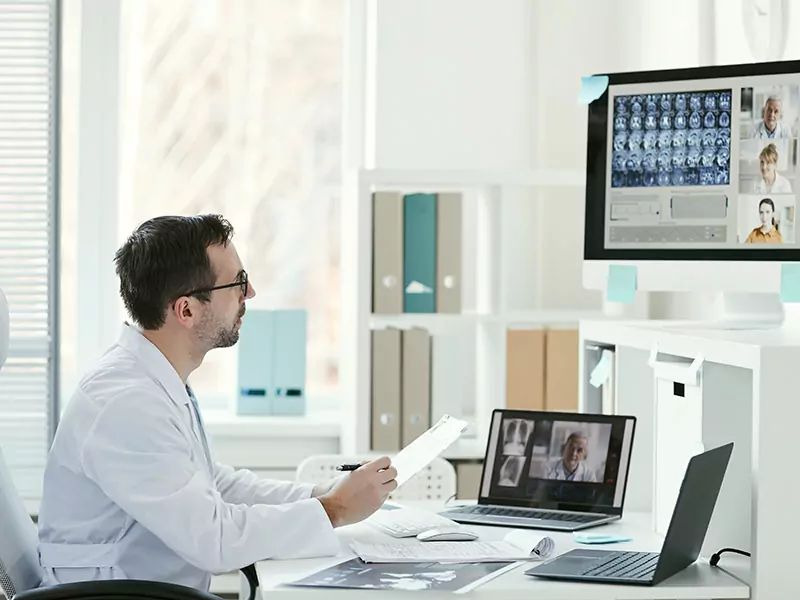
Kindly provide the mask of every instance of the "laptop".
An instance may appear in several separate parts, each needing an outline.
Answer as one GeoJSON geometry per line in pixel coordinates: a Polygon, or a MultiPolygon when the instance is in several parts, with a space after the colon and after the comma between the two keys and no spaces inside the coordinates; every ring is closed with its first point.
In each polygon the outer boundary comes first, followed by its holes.
{"type": "Polygon", "coordinates": [[[622,515],[636,421],[632,416],[498,409],[493,411],[488,442],[484,459],[477,504],[446,509],[439,514],[459,523],[566,531],[577,531],[620,519],[622,515]]]}
{"type": "Polygon", "coordinates": [[[705,538],[733,448],[733,442],[695,456],[689,462],[661,552],[631,552],[603,550],[574,549],[524,572],[528,575],[545,578],[626,584],[654,585],[681,571],[696,561],[705,538]]]}

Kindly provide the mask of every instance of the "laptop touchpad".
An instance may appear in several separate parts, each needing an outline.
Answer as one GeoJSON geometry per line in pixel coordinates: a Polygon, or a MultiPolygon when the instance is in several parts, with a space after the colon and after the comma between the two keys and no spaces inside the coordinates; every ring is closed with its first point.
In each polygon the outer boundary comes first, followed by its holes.
{"type": "Polygon", "coordinates": [[[574,549],[559,557],[563,559],[570,558],[568,559],[593,560],[601,558],[609,558],[611,554],[608,550],[577,549],[576,549],[574,549]]]}
{"type": "Polygon", "coordinates": [[[593,563],[597,562],[597,557],[586,557],[578,555],[572,556],[562,555],[549,562],[538,565],[526,571],[525,574],[535,575],[539,573],[546,574],[552,574],[575,575],[585,572],[593,563]]]}

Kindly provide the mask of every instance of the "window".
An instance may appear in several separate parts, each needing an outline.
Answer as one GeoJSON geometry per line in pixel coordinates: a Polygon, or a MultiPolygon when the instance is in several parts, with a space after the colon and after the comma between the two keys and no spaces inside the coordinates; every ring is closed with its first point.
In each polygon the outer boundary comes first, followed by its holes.
{"type": "MultiPolygon", "coordinates": [[[[338,383],[339,221],[343,21],[344,0],[198,0],[194,1],[126,0],[122,4],[119,243],[143,220],[162,214],[222,213],[236,229],[234,242],[258,294],[247,308],[306,308],[308,312],[308,351],[307,394],[314,399],[331,395],[338,383]]],[[[209,352],[202,367],[192,377],[192,382],[205,408],[232,408],[236,386],[236,349],[209,352]]]]}
{"type": "Polygon", "coordinates": [[[56,196],[56,115],[58,19],[55,0],[19,0],[0,3],[0,284],[7,298],[10,315],[10,340],[7,360],[0,376],[0,444],[16,487],[23,499],[34,501],[40,497],[43,473],[52,428],[55,424],[55,389],[57,361],[57,329],[54,318],[57,301],[56,233],[57,229],[56,196]]]}

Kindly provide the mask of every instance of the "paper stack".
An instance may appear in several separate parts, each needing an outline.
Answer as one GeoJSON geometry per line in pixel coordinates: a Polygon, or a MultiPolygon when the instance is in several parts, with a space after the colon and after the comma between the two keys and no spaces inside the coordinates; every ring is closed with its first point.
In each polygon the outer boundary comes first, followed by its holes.
{"type": "Polygon", "coordinates": [[[407,563],[412,562],[457,563],[499,562],[533,560],[547,558],[552,554],[555,546],[552,538],[528,531],[515,530],[510,532],[501,541],[439,542],[428,542],[412,541],[376,544],[368,544],[355,541],[351,544],[352,550],[366,563],[407,563]]]}

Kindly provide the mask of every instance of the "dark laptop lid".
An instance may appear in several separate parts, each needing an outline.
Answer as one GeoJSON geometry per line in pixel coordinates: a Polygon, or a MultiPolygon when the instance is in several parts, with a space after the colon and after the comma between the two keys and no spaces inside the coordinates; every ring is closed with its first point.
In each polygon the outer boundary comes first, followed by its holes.
{"type": "Polygon", "coordinates": [[[498,409],[493,412],[479,492],[479,503],[533,508],[621,515],[629,472],[636,420],[633,416],[498,409]]]}
{"type": "Polygon", "coordinates": [[[697,560],[708,529],[732,452],[734,444],[732,442],[723,446],[709,450],[695,456],[690,460],[681,486],[653,580],[657,583],[684,569],[697,560]]]}

